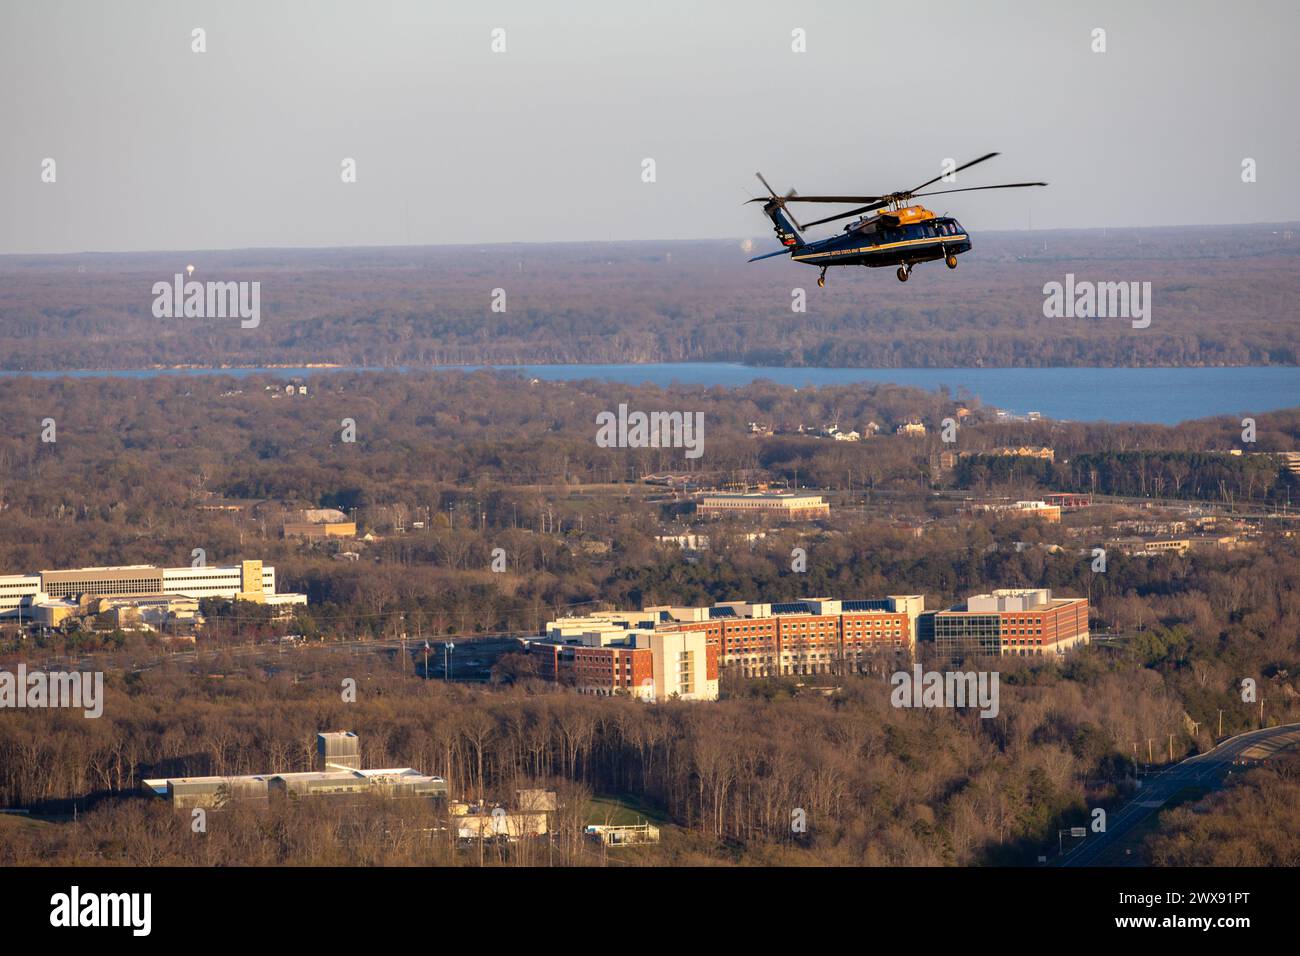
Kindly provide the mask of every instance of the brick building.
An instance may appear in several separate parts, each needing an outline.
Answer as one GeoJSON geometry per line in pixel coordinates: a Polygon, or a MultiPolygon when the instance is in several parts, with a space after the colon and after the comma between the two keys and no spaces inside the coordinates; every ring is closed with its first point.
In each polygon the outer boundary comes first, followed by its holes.
{"type": "Polygon", "coordinates": [[[963,604],[933,614],[931,627],[936,650],[940,656],[1040,656],[1050,653],[1061,653],[1089,641],[1088,604],[1086,598],[1054,598],[1049,589],[999,589],[991,593],[972,596],[963,604]]]}
{"type": "Polygon", "coordinates": [[[897,595],[877,600],[846,600],[814,598],[782,603],[723,602],[710,606],[654,606],[639,612],[620,612],[550,621],[545,639],[529,643],[529,651],[538,655],[541,673],[551,679],[571,680],[581,689],[595,693],[628,693],[640,697],[671,696],[674,679],[670,668],[656,662],[655,638],[690,635],[699,640],[712,697],[721,673],[750,677],[859,672],[882,654],[907,656],[914,650],[917,619],[925,607],[922,595],[897,595]]]}

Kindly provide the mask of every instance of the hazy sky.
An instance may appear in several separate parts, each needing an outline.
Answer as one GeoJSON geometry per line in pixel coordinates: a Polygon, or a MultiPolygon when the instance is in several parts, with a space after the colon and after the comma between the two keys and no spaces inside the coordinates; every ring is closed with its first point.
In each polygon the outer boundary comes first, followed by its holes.
{"type": "Polygon", "coordinates": [[[777,189],[874,193],[913,186],[940,172],[941,161],[999,150],[1003,155],[960,177],[958,186],[1045,178],[1050,188],[938,198],[930,204],[976,230],[1291,221],[1300,219],[1299,136],[1295,102],[1300,86],[1300,3],[1278,2],[804,2],[379,2],[0,1],[0,253],[680,238],[751,237],[776,247],[756,206],[741,206],[761,169],[777,189]],[[1257,183],[1240,181],[1244,157],[1257,160],[1257,183]],[[206,29],[207,53],[190,51],[194,27],[206,29]],[[340,182],[345,157],[357,162],[357,183],[340,182]],[[791,52],[793,29],[806,30],[807,53],[791,52]],[[506,53],[491,52],[491,30],[505,29],[506,53]],[[642,159],[655,159],[657,182],[641,182],[642,159]],[[1092,53],[1092,30],[1105,28],[1107,52],[1092,53]],[[42,160],[55,159],[57,182],[41,182],[42,160]]]}

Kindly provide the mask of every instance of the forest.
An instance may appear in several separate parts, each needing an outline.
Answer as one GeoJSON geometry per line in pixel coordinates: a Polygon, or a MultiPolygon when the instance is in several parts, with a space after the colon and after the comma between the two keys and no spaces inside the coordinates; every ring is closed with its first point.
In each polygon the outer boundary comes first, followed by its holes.
{"type": "MultiPolygon", "coordinates": [[[[548,785],[563,796],[553,865],[592,864],[576,833],[595,795],[629,795],[669,825],[663,845],[633,858],[647,865],[745,863],[908,865],[1030,864],[1062,827],[1086,820],[1088,809],[1132,793],[1132,743],[1174,734],[1177,756],[1210,743],[1189,730],[1189,713],[1208,726],[1217,707],[1225,708],[1228,734],[1252,726],[1255,709],[1234,700],[1233,680],[1251,660],[1295,666],[1294,639],[1196,634],[1178,624],[1124,649],[1088,648],[1065,662],[1002,661],[1002,713],[983,721],[973,712],[896,710],[882,675],[847,678],[829,696],[786,680],[740,681],[712,705],[583,697],[532,679],[478,688],[422,679],[396,654],[343,655],[310,649],[258,659],[219,653],[197,663],[109,675],[104,719],[90,722],[60,711],[16,711],[0,723],[0,801],[48,813],[78,814],[74,822],[25,827],[1,818],[0,865],[23,861],[133,865],[206,864],[470,863],[483,859],[420,833],[446,824],[445,810],[418,805],[375,807],[347,813],[302,803],[214,813],[207,836],[198,840],[162,801],[139,795],[139,781],[151,776],[253,773],[309,769],[315,731],[344,727],[360,734],[364,766],[412,766],[446,776],[453,796],[506,803],[519,788],[548,785]],[[346,676],[358,681],[356,702],[342,702],[339,687],[346,676]],[[788,822],[793,809],[805,811],[809,829],[793,833],[788,822]]],[[[541,863],[536,847],[488,854],[490,863],[541,863]]],[[[1285,626],[1295,626],[1295,580],[1289,580],[1285,626]]],[[[1264,683],[1275,696],[1292,686],[1274,670],[1264,683]]],[[[1265,606],[1245,615],[1253,628],[1277,611],[1265,606]]]]}
{"type": "MultiPolygon", "coordinates": [[[[62,796],[81,799],[77,823],[34,829],[6,846],[0,864],[25,859],[133,864],[334,862],[312,852],[343,851],[319,833],[314,846],[252,839],[259,828],[276,825],[254,816],[240,841],[214,817],[212,849],[174,836],[178,826],[151,799],[133,795],[140,779],[155,775],[232,774],[308,768],[314,733],[320,727],[348,727],[361,735],[364,765],[424,767],[447,776],[453,794],[507,801],[521,786],[556,785],[576,804],[593,794],[634,793],[673,823],[673,836],[649,862],[798,862],[927,865],[1025,862],[1059,819],[1082,816],[1087,801],[1111,795],[1130,778],[1120,741],[1181,726],[1180,707],[1157,673],[1092,656],[1064,670],[1055,665],[1015,669],[1005,676],[1004,719],[984,722],[973,714],[900,711],[888,706],[884,680],[855,677],[834,698],[760,685],[708,707],[669,703],[649,708],[628,700],[586,698],[537,684],[478,690],[419,680],[382,657],[313,657],[310,651],[275,665],[216,659],[200,672],[161,668],[111,682],[104,721],[84,721],[55,712],[22,712],[0,724],[0,783],[6,804],[69,809],[62,796]],[[341,704],[337,688],[343,675],[358,679],[358,702],[341,704]],[[793,808],[805,810],[810,829],[796,838],[788,824],[793,808]]],[[[354,848],[344,862],[367,862],[354,848]]]]}
{"type": "MultiPolygon", "coordinates": [[[[870,594],[906,587],[952,602],[974,587],[1040,579],[1096,592],[1094,606],[1106,614],[1111,578],[1100,584],[1072,554],[1014,550],[1016,539],[1077,548],[1063,535],[968,514],[962,521],[933,491],[951,486],[1019,497],[1054,490],[1195,497],[1253,507],[1285,503],[1297,479],[1267,455],[1207,455],[1187,448],[1231,448],[1240,431],[1230,419],[1171,426],[989,422],[976,402],[886,385],[797,390],[762,382],[742,389],[632,387],[607,383],[534,383],[509,373],[334,373],[312,378],[308,395],[286,396],[266,379],[0,380],[0,573],[134,563],[187,564],[196,547],[214,564],[257,556],[276,567],[280,590],[302,590],[311,600],[297,627],[308,634],[388,634],[400,619],[421,632],[536,630],[548,615],[569,607],[742,596],[759,590],[793,598],[798,589],[870,594]],[[708,484],[759,480],[826,490],[834,505],[830,521],[749,541],[721,524],[709,554],[693,565],[655,537],[698,526],[681,498],[638,479],[667,470],[708,484]],[[700,409],[707,423],[705,454],[685,460],[680,450],[599,448],[594,441],[596,413],[626,400],[634,407],[700,409]],[[974,408],[955,446],[975,452],[947,477],[932,467],[943,444],[935,434],[918,439],[886,434],[858,443],[748,432],[749,420],[783,424],[878,421],[886,428],[915,416],[935,424],[960,406],[974,408]],[[371,540],[309,544],[282,537],[282,523],[296,508],[348,509],[371,540]],[[1057,464],[980,454],[997,446],[1054,445],[1057,464]],[[796,543],[809,549],[808,577],[790,576],[787,557],[796,543]],[[496,546],[510,556],[505,574],[488,570],[496,546]],[[205,510],[213,501],[247,501],[236,511],[205,510]],[[56,422],[56,442],[40,441],[44,419],[56,422]],[[342,420],[356,422],[356,442],[341,441],[342,420]],[[1157,466],[1181,470],[1164,482],[1157,466]],[[347,549],[359,560],[336,560],[347,549]]],[[[1291,410],[1260,417],[1258,446],[1262,450],[1296,448],[1300,414],[1291,410]]],[[[236,619],[253,634],[265,623],[245,608],[236,619]]],[[[1182,571],[1166,561],[1148,572],[1171,582],[1182,571]]],[[[79,647],[96,638],[71,636],[79,647]]]]}
{"type": "MultiPolygon", "coordinates": [[[[203,844],[178,839],[171,811],[136,794],[145,776],[306,769],[317,730],[347,728],[361,734],[367,765],[411,766],[448,777],[453,793],[507,801],[518,787],[554,786],[568,803],[554,865],[593,863],[577,831],[593,800],[610,795],[638,800],[668,826],[663,845],[636,858],[646,864],[787,862],[952,865],[1033,862],[1056,830],[1127,794],[1138,742],[1170,738],[1175,757],[1208,747],[1221,709],[1228,734],[1258,725],[1258,712],[1235,693],[1242,676],[1257,679],[1273,721],[1294,713],[1300,660],[1300,544],[1281,532],[1244,551],[1113,558],[1104,574],[1095,573],[1068,528],[960,513],[942,496],[959,479],[1013,495],[1059,479],[1020,458],[1011,470],[941,474],[932,466],[943,443],[887,434],[858,443],[749,431],[748,424],[937,420],[968,408],[957,447],[979,453],[1010,445],[1053,445],[1062,465],[1092,454],[1108,489],[1160,460],[1188,468],[1180,486],[1160,486],[1163,495],[1226,487],[1255,502],[1291,481],[1271,458],[1200,456],[1193,449],[1235,447],[1239,423],[1215,419],[1173,427],[995,422],[972,400],[887,386],[796,390],[763,383],[737,390],[538,382],[502,373],[322,374],[300,396],[265,378],[0,380],[0,571],[127,563],[187,564],[191,548],[204,547],[212,564],[257,556],[276,567],[279,589],[306,591],[311,603],[294,621],[273,623],[263,608],[205,603],[212,627],[200,637],[201,659],[172,659],[160,636],[88,628],[26,639],[0,633],[0,664],[90,655],[108,671],[106,715],[96,722],[56,712],[10,711],[0,723],[0,804],[77,813],[76,822],[23,827],[5,818],[0,860],[249,863],[479,862],[478,854],[428,840],[430,807],[377,807],[351,814],[289,806],[226,815],[203,844]],[[1004,661],[1000,717],[892,709],[882,672],[803,687],[789,680],[730,680],[716,706],[588,698],[537,680],[509,654],[482,685],[427,680],[395,650],[334,651],[331,640],[533,632],[564,611],[743,598],[924,593],[931,608],[1004,586],[1035,586],[1090,598],[1095,632],[1113,637],[1062,662],[1004,661]],[[706,525],[711,547],[690,559],[655,535],[697,526],[678,495],[639,477],[669,471],[703,483],[764,480],[824,488],[835,504],[830,519],[801,527],[706,525]],[[594,415],[624,400],[635,407],[700,409],[708,423],[704,458],[688,462],[679,450],[597,448],[594,415]],[[348,508],[370,539],[308,543],[282,537],[279,523],[298,507],[348,508]],[[312,638],[305,649],[248,646],[289,629],[312,638]],[[337,691],[344,676],[358,679],[358,701],[343,704],[337,691]],[[807,573],[790,572],[794,544],[808,549],[807,573]],[[506,573],[489,571],[492,547],[509,553],[506,573]],[[808,833],[790,833],[791,810],[807,812],[808,833]],[[42,443],[43,419],[55,419],[58,439],[42,443]],[[343,418],[356,422],[356,442],[340,439],[343,418]],[[235,511],[204,510],[237,498],[235,511]]],[[[1292,410],[1259,418],[1260,451],[1294,448],[1300,417],[1292,410]]],[[[487,856],[491,863],[541,862],[522,850],[487,856]]]]}
{"type": "Polygon", "coordinates": [[[1300,865],[1300,754],[1288,751],[1266,765],[1235,774],[1228,788],[1162,814],[1161,831],[1148,839],[1147,853],[1158,866],[1270,866],[1293,868],[1300,865]]]}
{"type": "MultiPolygon", "coordinates": [[[[1115,576],[1096,582],[1063,532],[957,513],[934,490],[954,487],[1020,497],[1056,490],[1194,497],[1251,507],[1285,503],[1297,479],[1267,455],[1208,455],[1188,448],[1231,448],[1240,431],[1230,419],[1171,426],[989,422],[976,403],[889,385],[797,390],[765,383],[734,390],[529,381],[509,373],[335,373],[312,378],[308,395],[286,396],[267,379],[0,380],[0,572],[137,563],[188,565],[193,548],[203,548],[211,564],[258,556],[277,568],[279,589],[305,591],[311,603],[294,626],[310,635],[391,634],[401,621],[412,632],[528,631],[565,608],[730,598],[756,593],[894,593],[903,586],[949,603],[974,588],[1041,581],[1092,594],[1097,612],[1110,618],[1115,576]],[[638,479],[667,470],[708,484],[759,480],[824,489],[833,501],[832,519],[801,529],[771,528],[766,538],[748,541],[726,522],[709,530],[713,547],[694,564],[655,537],[699,526],[680,497],[638,479]],[[594,441],[596,413],[624,401],[636,407],[700,409],[708,422],[704,457],[689,461],[679,450],[599,448],[594,441]],[[886,429],[913,416],[934,423],[960,406],[973,409],[955,447],[972,451],[948,477],[932,468],[943,442],[885,434],[856,444],[793,435],[752,435],[746,423],[880,422],[886,429]],[[348,509],[369,539],[306,543],[282,537],[282,522],[298,508],[348,509]],[[979,454],[994,447],[1054,445],[1057,463],[979,454]],[[790,548],[808,548],[808,576],[789,574],[790,548]],[[510,556],[505,574],[488,570],[496,546],[510,556]],[[1011,547],[1025,539],[1065,549],[1055,553],[1011,547]],[[340,440],[343,419],[356,422],[356,442],[340,440]],[[235,511],[206,510],[213,501],[246,501],[235,511]],[[46,418],[56,422],[56,442],[40,441],[46,418]]],[[[1188,566],[1218,574],[1236,559],[1207,556],[1136,566],[1153,594],[1178,588],[1188,566]]],[[[1260,450],[1296,448],[1300,412],[1260,416],[1260,450]]],[[[265,613],[214,614],[213,637],[266,634],[265,613]]],[[[90,647],[102,637],[75,634],[52,639],[90,647]]]]}
{"type": "Polygon", "coordinates": [[[356,366],[734,361],[757,365],[865,367],[1294,365],[1294,302],[1300,294],[1300,244],[1290,226],[1249,226],[1013,232],[978,235],[956,272],[924,265],[904,289],[887,269],[836,269],[824,290],[815,288],[815,270],[782,259],[749,264],[741,241],[535,244],[324,250],[264,250],[0,257],[0,368],[61,370],[193,365],[218,367],[327,363],[356,366]],[[261,317],[257,327],[244,329],[237,320],[153,317],[151,286],[184,271],[194,264],[193,280],[260,282],[261,317]],[[1152,283],[1152,325],[1135,330],[1126,319],[1047,319],[1043,315],[1044,284],[1063,281],[1067,273],[1092,281],[1143,281],[1152,283]],[[807,311],[792,311],[792,289],[807,291],[807,311]]]}

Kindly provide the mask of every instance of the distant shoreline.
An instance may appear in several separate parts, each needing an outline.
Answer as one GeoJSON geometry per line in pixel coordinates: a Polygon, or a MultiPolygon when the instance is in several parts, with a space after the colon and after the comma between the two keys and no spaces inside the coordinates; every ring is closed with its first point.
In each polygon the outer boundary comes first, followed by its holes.
{"type": "Polygon", "coordinates": [[[228,377],[240,380],[260,375],[283,381],[336,372],[392,375],[489,370],[557,382],[601,381],[617,388],[750,388],[765,382],[786,388],[900,387],[967,397],[1014,416],[1037,415],[1059,421],[1175,423],[1224,416],[1250,416],[1300,407],[1300,366],[1052,367],[848,368],[749,365],[721,362],[687,362],[683,363],[551,364],[363,367],[325,364],[206,368],[191,367],[71,372],[49,371],[2,371],[0,380],[51,380],[110,378],[133,380],[228,377]]]}
{"type": "Polygon", "coordinates": [[[556,362],[528,361],[516,363],[480,363],[361,365],[338,363],[265,363],[249,365],[211,365],[191,364],[61,369],[57,368],[23,369],[0,368],[0,377],[115,376],[145,377],[153,373],[186,372],[213,374],[224,372],[253,373],[259,372],[340,371],[367,373],[473,370],[500,370],[546,368],[576,368],[643,367],[647,368],[732,366],[738,368],[794,372],[802,371],[935,372],[992,372],[1086,370],[1105,371],[1141,370],[1146,371],[1300,368],[1300,364],[1278,362],[1266,364],[1235,363],[1164,365],[1050,365],[875,366],[779,365],[729,360],[690,360],[671,362],[556,362]]]}

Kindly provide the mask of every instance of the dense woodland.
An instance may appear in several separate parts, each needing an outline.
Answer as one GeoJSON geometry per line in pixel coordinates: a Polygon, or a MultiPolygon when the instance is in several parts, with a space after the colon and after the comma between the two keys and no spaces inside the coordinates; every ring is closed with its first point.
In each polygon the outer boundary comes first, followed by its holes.
{"type": "Polygon", "coordinates": [[[565,780],[593,793],[634,793],[670,820],[675,832],[658,859],[668,862],[789,861],[915,865],[1026,861],[1061,819],[1082,818],[1087,801],[1113,796],[1131,771],[1121,742],[1182,729],[1181,707],[1166,680],[1136,660],[1108,660],[1096,649],[1069,666],[1005,667],[1002,716],[983,721],[973,713],[899,711],[888,705],[888,685],[881,678],[852,678],[834,698],[758,681],[710,707],[670,702],[650,708],[628,700],[586,698],[539,684],[494,690],[469,690],[400,673],[401,662],[368,655],[349,658],[311,650],[261,665],[218,657],[199,669],[156,668],[128,678],[113,677],[103,720],[91,721],[57,712],[18,712],[0,725],[1,780],[8,803],[31,804],[70,794],[83,800],[78,826],[35,831],[35,838],[7,850],[14,858],[93,859],[104,862],[320,862],[289,841],[280,847],[220,837],[217,860],[188,840],[169,839],[177,827],[164,821],[160,831],[140,824],[142,797],[121,796],[148,775],[306,770],[316,729],[345,726],[361,734],[365,765],[425,767],[447,775],[453,794],[506,801],[522,786],[565,780]],[[345,675],[358,680],[358,702],[341,704],[338,686],[345,675]],[[790,812],[805,809],[810,831],[796,840],[789,830],[790,812]]]}
{"type": "MultiPolygon", "coordinates": [[[[923,264],[904,288],[889,269],[832,269],[826,289],[816,289],[814,269],[781,259],[749,263],[740,241],[559,244],[332,250],[284,250],[0,257],[0,369],[132,368],[156,365],[246,365],[326,363],[363,366],[593,362],[740,361],[763,365],[875,367],[1247,365],[1296,364],[1294,303],[1300,294],[1300,242],[1293,224],[978,234],[957,271],[923,264]],[[196,280],[261,282],[261,325],[243,330],[235,319],[155,319],[152,284],[169,281],[192,263],[196,280]],[[1068,272],[1081,281],[1151,282],[1153,305],[1150,327],[1135,330],[1126,319],[1048,319],[1043,316],[1044,284],[1064,281],[1068,272]],[[807,290],[807,312],[791,311],[793,288],[807,290]],[[492,312],[493,289],[506,291],[506,312],[492,312]]],[[[756,252],[776,247],[768,232],[756,229],[756,252]]]]}
{"type": "MultiPolygon", "coordinates": [[[[936,491],[960,484],[1010,496],[1048,487],[1191,496],[1275,504],[1292,480],[1266,459],[1202,454],[1239,446],[1239,422],[1214,420],[1167,427],[991,423],[973,401],[885,386],[797,391],[762,383],[740,390],[536,383],[505,374],[336,374],[311,379],[309,395],[273,398],[265,379],[0,381],[0,571],[121,563],[187,564],[191,548],[204,546],[212,564],[256,556],[276,565],[281,590],[306,590],[312,605],[296,620],[276,625],[257,607],[211,606],[202,662],[168,662],[159,637],[86,630],[0,644],[0,661],[93,653],[109,672],[105,717],[90,721],[61,712],[11,711],[0,724],[0,805],[79,810],[77,823],[7,827],[0,862],[477,862],[479,857],[427,839],[429,808],[373,807],[350,814],[285,806],[221,817],[203,843],[177,839],[171,811],[134,795],[144,776],[306,769],[315,732],[345,727],[361,734],[367,765],[408,765],[447,776],[455,794],[508,801],[519,786],[556,785],[566,796],[570,823],[546,863],[594,863],[575,834],[590,794],[632,794],[669,824],[664,845],[637,858],[646,863],[767,862],[963,864],[1031,862],[1060,826],[1080,823],[1088,807],[1118,799],[1129,787],[1135,746],[1174,735],[1175,756],[1208,746],[1221,708],[1227,733],[1257,725],[1259,713],[1234,693],[1242,676],[1255,677],[1274,721],[1293,714],[1300,660],[1300,562],[1296,539],[1274,535],[1247,551],[1138,558],[1113,555],[1106,574],[1094,574],[1065,527],[961,514],[936,491]],[[290,628],[322,639],[531,631],[562,610],[730,599],[924,592],[933,607],[999,586],[1044,586],[1091,599],[1095,629],[1118,636],[1058,664],[1004,661],[1000,717],[892,709],[882,674],[834,679],[829,695],[784,680],[726,683],[724,700],[709,706],[586,698],[535,681],[517,659],[503,658],[493,684],[471,688],[426,680],[394,651],[350,654],[318,645],[261,658],[237,646],[290,628]],[[688,507],[638,476],[672,470],[708,483],[735,478],[825,487],[837,504],[830,520],[748,541],[728,522],[704,525],[713,545],[691,561],[653,535],[691,527],[688,507]],[[957,447],[977,452],[1019,443],[1056,447],[1058,466],[980,457],[945,477],[933,468],[941,442],[888,435],[853,444],[788,435],[751,436],[746,423],[899,422],[915,416],[934,424],[962,404],[973,410],[957,447]],[[704,457],[688,462],[679,451],[597,448],[594,414],[625,401],[638,408],[703,410],[707,425],[704,457]],[[309,545],[280,537],[282,517],[306,506],[350,508],[375,541],[309,545]],[[271,499],[240,514],[199,510],[215,496],[271,499]],[[808,811],[809,833],[796,839],[787,824],[793,808],[808,811]],[[808,548],[808,573],[790,573],[790,548],[808,548]],[[342,677],[358,678],[358,702],[340,702],[342,677]],[[495,546],[510,554],[507,573],[487,570],[495,546]],[[356,419],[357,443],[339,441],[342,418],[356,419]],[[43,418],[57,420],[57,442],[39,441],[43,418]],[[1188,471],[1157,486],[1157,466],[1188,471]],[[359,548],[359,561],[334,560],[341,547],[359,548]]],[[[1260,417],[1258,450],[1295,448],[1300,415],[1289,411],[1260,417]]],[[[484,862],[542,862],[521,849],[484,862]]],[[[1099,521],[1124,511],[1117,505],[1093,509],[1099,521]]]]}
{"type": "MultiPolygon", "coordinates": [[[[830,698],[783,680],[736,683],[721,702],[706,706],[669,702],[649,707],[626,699],[581,697],[532,680],[483,690],[423,680],[398,655],[347,655],[312,649],[257,660],[218,654],[195,666],[164,665],[126,676],[111,673],[104,718],[90,721],[61,711],[16,711],[0,723],[0,793],[7,804],[70,812],[71,797],[80,809],[77,822],[46,827],[10,826],[0,860],[120,863],[344,863],[478,862],[479,856],[403,835],[406,827],[437,826],[437,810],[392,806],[355,814],[282,805],[260,813],[216,814],[201,840],[157,800],[136,795],[139,779],[156,775],[226,774],[309,769],[317,729],[345,727],[360,733],[365,766],[414,766],[446,775],[453,795],[509,802],[517,788],[539,785],[558,787],[571,817],[552,863],[590,863],[574,834],[590,794],[628,793],[670,824],[664,846],[637,859],[649,863],[803,862],[929,865],[1032,862],[1060,825],[1078,825],[1093,807],[1131,791],[1132,744],[1174,734],[1177,755],[1210,742],[1189,732],[1187,711],[1209,726],[1216,708],[1224,707],[1228,733],[1252,726],[1256,709],[1237,702],[1231,687],[1244,662],[1281,654],[1287,667],[1295,667],[1294,639],[1200,637],[1180,624],[1124,649],[1088,648],[1064,664],[1004,661],[1001,715],[990,721],[967,712],[894,710],[882,675],[848,678],[830,698]],[[792,835],[788,821],[794,808],[807,812],[809,832],[792,835]],[[344,677],[357,679],[357,702],[343,704],[338,690],[344,677]],[[357,839],[371,812],[390,822],[369,828],[374,839],[357,839]]],[[[1290,687],[1272,670],[1264,691],[1274,700],[1290,687]]],[[[487,860],[542,863],[534,849],[487,860]]],[[[1284,622],[1294,635],[1296,607],[1284,622]]]]}

